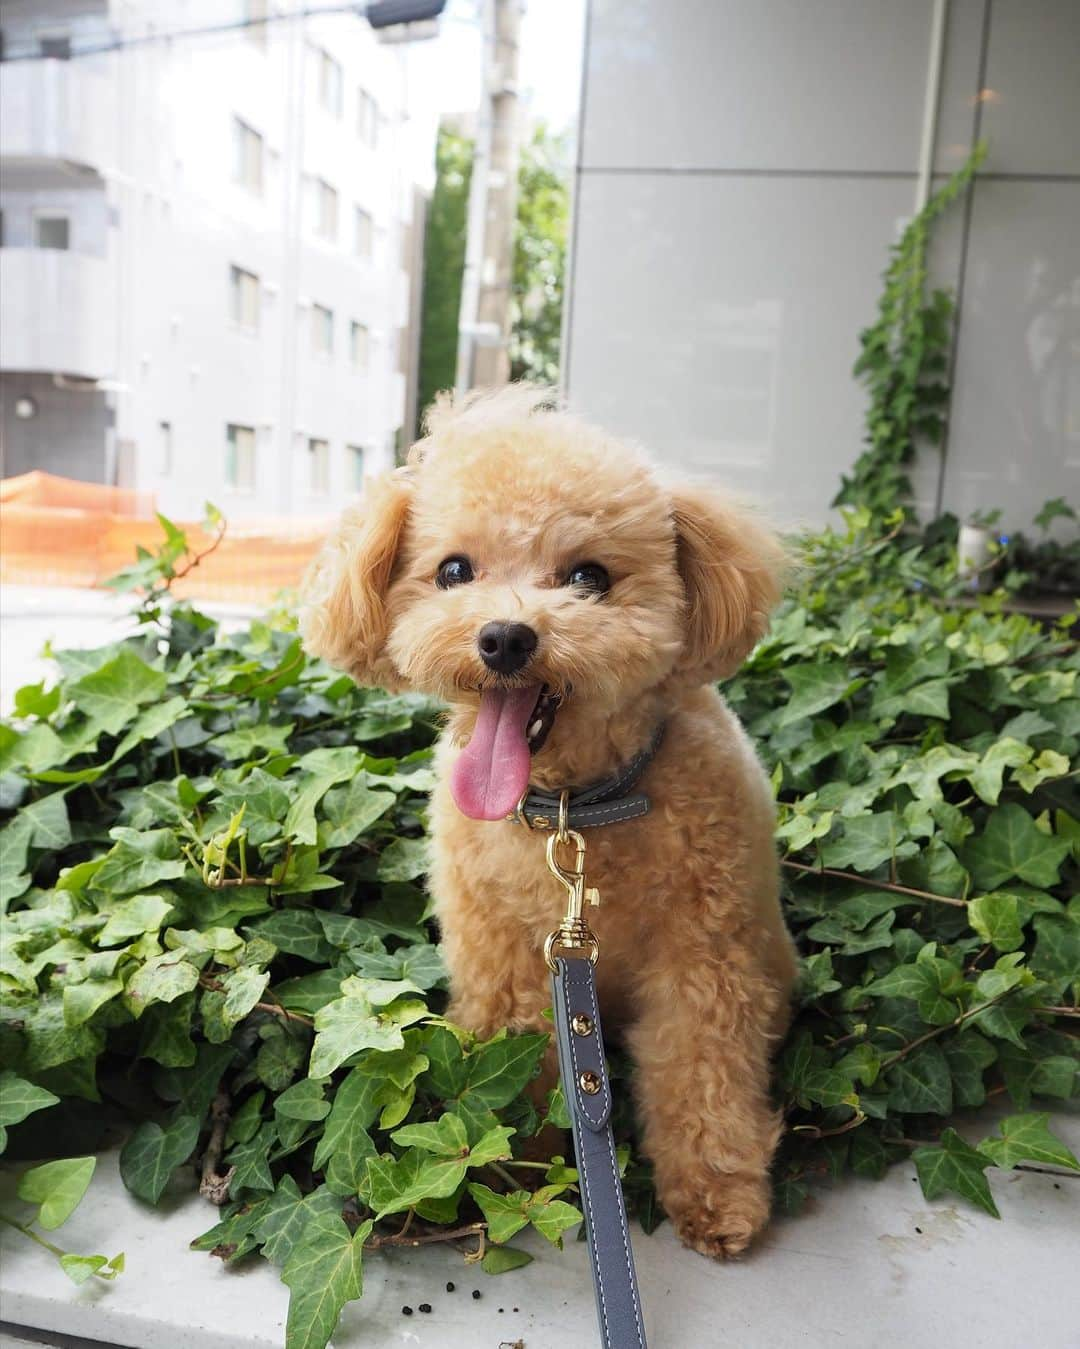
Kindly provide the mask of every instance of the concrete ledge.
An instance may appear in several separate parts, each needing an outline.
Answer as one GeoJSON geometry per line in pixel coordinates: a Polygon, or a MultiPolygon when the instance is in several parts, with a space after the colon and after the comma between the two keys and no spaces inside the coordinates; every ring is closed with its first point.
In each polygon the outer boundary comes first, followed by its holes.
{"type": "MultiPolygon", "coordinates": [[[[1075,1301],[1070,1309],[1080,1231],[1080,1178],[1037,1172],[990,1173],[1002,1222],[962,1205],[924,1202],[910,1166],[904,1164],[878,1183],[853,1180],[819,1194],[805,1217],[777,1222],[761,1247],[741,1263],[719,1266],[681,1248],[666,1224],[651,1237],[633,1232],[651,1349],[694,1349],[723,1344],[791,1349],[838,1344],[904,1349],[966,1343],[985,1349],[1013,1349],[1020,1344],[1066,1349],[1076,1345],[1075,1301]]],[[[187,1244],[214,1221],[214,1210],[192,1193],[174,1194],[153,1211],[129,1196],[119,1178],[115,1153],[106,1153],[80,1209],[53,1238],[67,1250],[111,1255],[125,1249],[128,1270],[113,1284],[74,1286],[44,1252],[9,1228],[0,1229],[0,1314],[6,1322],[134,1349],[282,1349],[288,1292],[261,1258],[231,1270],[187,1244]]],[[[492,1278],[464,1264],[459,1254],[439,1246],[373,1255],[365,1267],[365,1296],[346,1307],[334,1346],[345,1349],[398,1344],[430,1349],[463,1349],[522,1340],[526,1349],[594,1349],[597,1340],[585,1246],[569,1241],[561,1254],[538,1238],[527,1244],[537,1258],[525,1269],[492,1278]],[[431,1303],[431,1315],[417,1313],[420,1302],[431,1303]]],[[[1080,1142],[1080,1114],[1058,1116],[1054,1129],[1075,1148],[1080,1142]]],[[[12,1171],[0,1174],[0,1206],[19,1212],[12,1171]]]]}

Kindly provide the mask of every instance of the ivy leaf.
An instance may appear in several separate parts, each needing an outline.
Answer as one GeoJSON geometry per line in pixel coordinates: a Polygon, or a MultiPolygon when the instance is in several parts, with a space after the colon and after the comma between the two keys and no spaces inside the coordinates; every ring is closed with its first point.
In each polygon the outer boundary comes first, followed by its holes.
{"type": "Polygon", "coordinates": [[[285,908],[251,924],[251,931],[271,942],[278,950],[320,965],[329,964],[333,957],[333,950],[325,937],[318,913],[309,909],[285,908]]]}
{"type": "Polygon", "coordinates": [[[503,1107],[519,1094],[536,1073],[549,1041],[548,1035],[513,1035],[478,1047],[468,1058],[465,1092],[476,1101],[493,1110],[503,1107]]]}
{"type": "Polygon", "coordinates": [[[955,1193],[975,1204],[993,1217],[1000,1217],[984,1173],[991,1160],[969,1145],[950,1127],[942,1132],[939,1146],[916,1149],[912,1155],[924,1196],[930,1201],[948,1192],[955,1193]]]}
{"type": "Polygon", "coordinates": [[[379,1079],[365,1073],[359,1068],[354,1068],[344,1079],[338,1088],[326,1120],[326,1126],[315,1152],[314,1163],[317,1168],[325,1166],[335,1153],[347,1146],[351,1137],[368,1129],[379,1113],[378,1095],[382,1084],[379,1079]]]}
{"type": "Polygon", "coordinates": [[[887,1080],[890,1088],[889,1107],[901,1113],[931,1113],[947,1117],[953,1108],[952,1081],[948,1063],[940,1047],[931,1040],[888,1069],[887,1080]]]}
{"type": "Polygon", "coordinates": [[[164,829],[140,832],[120,825],[109,831],[116,843],[90,881],[93,889],[119,895],[152,889],[158,882],[182,876],[187,866],[180,854],[180,846],[173,831],[164,829]]]}
{"type": "Polygon", "coordinates": [[[504,1246],[493,1246],[487,1250],[481,1262],[481,1267],[488,1275],[495,1275],[511,1271],[532,1262],[533,1256],[526,1251],[516,1248],[504,1246]]]}
{"type": "Polygon", "coordinates": [[[322,1086],[309,1077],[295,1083],[277,1096],[274,1103],[274,1109],[277,1114],[289,1119],[313,1122],[324,1120],[331,1111],[331,1103],[325,1100],[322,1086]]]}
{"type": "Polygon", "coordinates": [[[42,797],[21,810],[19,817],[24,827],[29,826],[29,845],[51,851],[57,851],[67,846],[73,840],[64,792],[55,792],[42,797]]]}
{"type": "Polygon", "coordinates": [[[102,1006],[123,992],[124,986],[120,978],[88,979],[81,982],[65,984],[62,995],[65,1022],[68,1026],[77,1027],[90,1020],[102,1006]]]}
{"type": "Polygon", "coordinates": [[[1071,1171],[1080,1171],[1080,1162],[1070,1150],[1050,1132],[1048,1125],[1049,1115],[1045,1113],[1027,1113],[1007,1117],[999,1123],[1000,1137],[988,1138],[978,1145],[978,1150],[996,1166],[1002,1169],[1010,1169],[1022,1161],[1044,1165],[1058,1166],[1071,1171]]]}
{"type": "Polygon", "coordinates": [[[437,1122],[411,1125],[398,1129],[391,1134],[393,1141],[403,1148],[414,1147],[441,1156],[460,1157],[468,1151],[468,1142],[465,1128],[460,1119],[446,1112],[437,1122]]]}
{"type": "Polygon", "coordinates": [[[401,882],[410,881],[426,873],[429,862],[427,839],[417,839],[395,838],[380,856],[376,873],[379,880],[387,882],[401,882]]]}
{"type": "Polygon", "coordinates": [[[273,1191],[275,1186],[269,1163],[269,1154],[278,1137],[277,1126],[273,1120],[263,1121],[256,1133],[246,1141],[235,1144],[225,1157],[234,1169],[229,1192],[234,1196],[246,1189],[261,1191],[273,1191]]]}
{"type": "Polygon", "coordinates": [[[945,1042],[942,1049],[951,1074],[955,1105],[963,1107],[975,1107],[983,1104],[986,1098],[984,1083],[985,1070],[997,1060],[998,1052],[994,1045],[977,1031],[965,1029],[961,1033],[945,1042]]]}
{"type": "Polygon", "coordinates": [[[58,1103],[60,1098],[52,1093],[21,1078],[11,1070],[0,1071],[0,1129],[20,1123],[31,1114],[58,1103]]]}
{"type": "Polygon", "coordinates": [[[467,1164],[464,1159],[441,1157],[413,1147],[397,1160],[388,1155],[372,1157],[367,1164],[366,1184],[363,1195],[379,1218],[413,1207],[422,1199],[447,1197],[454,1192],[465,1176],[467,1164]]]}
{"type": "Polygon", "coordinates": [[[469,1154],[469,1167],[477,1167],[485,1165],[492,1161],[509,1159],[512,1154],[509,1140],[516,1130],[510,1126],[496,1125],[489,1129],[471,1146],[469,1154]]]}
{"type": "Polygon", "coordinates": [[[791,689],[791,695],[787,700],[779,721],[779,726],[783,727],[803,720],[832,706],[855,691],[863,681],[853,678],[846,664],[839,662],[795,665],[784,671],[784,677],[791,689]]]}
{"type": "Polygon", "coordinates": [[[847,819],[843,825],[843,833],[840,838],[824,845],[822,849],[822,861],[828,868],[850,869],[869,874],[894,857],[901,859],[917,851],[914,843],[898,841],[902,832],[897,820],[890,811],[847,819]]]}
{"type": "Polygon", "coordinates": [[[1080,914],[1075,918],[1071,916],[1043,915],[1036,916],[1033,924],[1037,935],[1037,939],[1031,961],[1031,968],[1038,974],[1054,979],[1060,979],[1073,988],[1074,994],[1080,991],[1080,914]]]}
{"type": "Polygon", "coordinates": [[[171,1002],[197,987],[199,980],[199,972],[196,966],[183,959],[178,952],[166,952],[144,962],[129,979],[125,991],[125,999],[133,1015],[138,1018],[145,1008],[156,1002],[171,1002]]]}
{"type": "Polygon", "coordinates": [[[534,1228],[552,1244],[561,1248],[563,1233],[583,1221],[583,1214],[574,1206],[561,1200],[539,1201],[535,1196],[529,1207],[529,1219],[534,1228]]]}
{"type": "Polygon", "coordinates": [[[214,804],[228,821],[243,807],[243,825],[249,844],[260,845],[280,836],[283,821],[291,802],[290,793],[282,782],[263,769],[255,767],[241,783],[223,785],[214,804]]]}
{"type": "Polygon", "coordinates": [[[285,1174],[273,1193],[260,1205],[258,1221],[253,1229],[254,1238],[262,1244],[264,1257],[276,1264],[284,1264],[302,1237],[307,1226],[314,1218],[324,1215],[341,1216],[341,1201],[324,1186],[319,1187],[304,1196],[293,1177],[285,1174]]]}
{"type": "Polygon", "coordinates": [[[1002,785],[1005,767],[1017,767],[1027,764],[1035,754],[1032,747],[1011,737],[1004,737],[993,744],[985,753],[977,766],[967,775],[974,789],[982,800],[992,805],[997,805],[1002,785]]]}
{"type": "Polygon", "coordinates": [[[76,1208],[88,1188],[96,1167],[96,1158],[87,1156],[49,1162],[30,1168],[20,1177],[16,1192],[21,1200],[40,1206],[36,1219],[45,1230],[53,1230],[61,1226],[76,1208]]]}
{"type": "Polygon", "coordinates": [[[121,1151],[119,1160],[121,1176],[127,1189],[140,1198],[154,1205],[159,1200],[173,1171],[192,1154],[199,1135],[199,1120],[193,1116],[181,1114],[165,1129],[150,1120],[140,1124],[128,1138],[121,1151]]]}
{"type": "Polygon", "coordinates": [[[95,1275],[107,1279],[115,1278],[123,1267],[123,1257],[122,1253],[111,1260],[102,1255],[86,1256],[68,1253],[61,1256],[58,1261],[64,1272],[78,1287],[95,1275]]]}
{"type": "Polygon", "coordinates": [[[353,1055],[364,1049],[398,1049],[404,1047],[403,1026],[422,1019],[429,1014],[426,1005],[420,1002],[399,1002],[395,1008],[376,1011],[368,997],[358,991],[354,991],[328,1004],[315,1013],[315,1041],[312,1048],[309,1073],[313,1077],[326,1077],[353,1055]]]}
{"type": "Polygon", "coordinates": [[[967,842],[965,854],[977,885],[988,891],[997,890],[1015,876],[1039,888],[1048,889],[1058,883],[1060,865],[1071,849],[1068,839],[1054,837],[1039,830],[1030,814],[1021,805],[1010,803],[994,809],[981,833],[967,842]]]}
{"type": "Polygon", "coordinates": [[[113,658],[70,686],[68,692],[77,707],[87,715],[96,726],[111,734],[117,734],[131,719],[142,704],[158,701],[165,690],[167,682],[165,674],[151,668],[126,645],[113,658]]]}
{"type": "Polygon", "coordinates": [[[110,906],[107,922],[96,935],[97,944],[104,947],[115,946],[141,936],[144,932],[158,932],[166,919],[174,910],[174,905],[168,897],[151,893],[116,901],[110,906]]]}
{"type": "Polygon", "coordinates": [[[1023,934],[1019,913],[1019,903],[1016,896],[1002,891],[972,899],[968,906],[968,916],[972,927],[997,950],[1004,952],[1015,950],[1023,944],[1023,934]]]}
{"type": "Polygon", "coordinates": [[[270,974],[266,971],[260,971],[249,966],[242,966],[229,972],[221,978],[224,994],[223,1014],[228,1024],[234,1024],[248,1015],[260,1000],[269,982],[270,974]]]}
{"type": "Polygon", "coordinates": [[[527,1190],[516,1190],[503,1195],[480,1183],[469,1183],[468,1190],[480,1208],[488,1225],[488,1238],[495,1243],[503,1243],[526,1226],[529,1220],[527,1211],[531,1196],[527,1190]]]}
{"type": "Polygon", "coordinates": [[[345,1303],[362,1295],[362,1268],[363,1246],[373,1227],[371,1220],[364,1222],[352,1234],[340,1216],[322,1212],[311,1219],[294,1245],[283,1267],[281,1279],[291,1289],[286,1329],[286,1349],[324,1349],[333,1333],[345,1303]]]}
{"type": "Polygon", "coordinates": [[[314,845],[317,840],[317,827],[314,809],[332,786],[354,776],[357,770],[358,752],[350,746],[337,749],[324,749],[313,751],[304,757],[302,764],[310,769],[301,778],[285,819],[283,830],[285,836],[303,844],[314,845]]]}
{"type": "Polygon", "coordinates": [[[286,753],[288,740],[294,729],[293,723],[275,724],[261,722],[244,726],[212,738],[207,747],[227,759],[243,763],[257,757],[262,753],[273,755],[286,753]]]}
{"type": "Polygon", "coordinates": [[[396,798],[393,792],[374,788],[369,785],[367,774],[361,771],[345,785],[328,791],[321,805],[325,819],[318,831],[321,846],[329,848],[345,847],[366,831],[394,805],[396,798]]]}

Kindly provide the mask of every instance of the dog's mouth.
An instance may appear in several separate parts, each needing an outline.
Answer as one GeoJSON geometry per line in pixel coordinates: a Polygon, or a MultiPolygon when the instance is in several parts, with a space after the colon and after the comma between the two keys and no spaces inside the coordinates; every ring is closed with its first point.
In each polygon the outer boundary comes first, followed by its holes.
{"type": "Polygon", "coordinates": [[[483,690],[472,736],[452,767],[449,783],[455,803],[464,814],[476,819],[500,820],[514,810],[528,785],[531,757],[543,747],[551,731],[562,698],[545,685],[531,685],[520,688],[493,687],[483,690]]]}

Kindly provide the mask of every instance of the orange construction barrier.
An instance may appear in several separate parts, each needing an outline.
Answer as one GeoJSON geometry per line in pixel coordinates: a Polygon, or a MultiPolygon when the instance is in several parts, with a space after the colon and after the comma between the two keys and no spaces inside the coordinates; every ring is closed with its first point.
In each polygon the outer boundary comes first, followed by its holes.
{"type": "MultiPolygon", "coordinates": [[[[0,583],[97,587],[134,561],[138,545],[153,552],[164,539],[154,512],[153,494],[64,479],[38,471],[0,482],[0,583]]],[[[296,587],[330,525],[326,518],[244,519],[236,521],[213,550],[214,537],[197,524],[176,523],[185,530],[193,555],[207,554],[172,587],[182,597],[236,601],[256,605],[268,604],[280,593],[296,587]]],[[[180,571],[192,560],[188,557],[177,564],[180,571]]]]}

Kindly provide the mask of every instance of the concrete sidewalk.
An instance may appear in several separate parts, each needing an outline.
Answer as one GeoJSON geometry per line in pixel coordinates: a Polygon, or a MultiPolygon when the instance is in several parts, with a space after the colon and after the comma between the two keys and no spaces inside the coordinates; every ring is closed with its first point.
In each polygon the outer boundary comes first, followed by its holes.
{"type": "MultiPolygon", "coordinates": [[[[855,1180],[818,1191],[804,1216],[776,1221],[760,1247],[740,1262],[718,1265],[680,1247],[667,1224],[649,1238],[635,1226],[633,1237],[651,1349],[802,1349],[839,1345],[894,1349],[934,1349],[957,1343],[984,1349],[1072,1349],[1078,1343],[1077,1252],[1080,1241],[1080,1178],[1037,1172],[990,1173],[1001,1222],[962,1204],[924,1202],[910,1165],[900,1165],[879,1183],[855,1180]]],[[[127,1271],[114,1283],[73,1286],[48,1254],[10,1228],[0,1228],[0,1308],[5,1322],[140,1349],[282,1349],[288,1292],[261,1257],[230,1271],[215,1258],[188,1250],[190,1240],[214,1222],[214,1209],[192,1193],[171,1196],[153,1211],[124,1191],[112,1153],[102,1156],[89,1192],[71,1219],[50,1238],[70,1251],[127,1255],[127,1271]]],[[[465,1264],[460,1254],[443,1246],[371,1255],[365,1263],[363,1299],[346,1306],[334,1349],[405,1345],[429,1349],[492,1349],[521,1342],[525,1349],[595,1349],[597,1333],[585,1247],[570,1238],[561,1254],[537,1237],[524,1243],[537,1258],[523,1269],[492,1278],[465,1264]]],[[[1074,1148],[1080,1145],[1080,1115],[1059,1116],[1055,1128],[1074,1148]]],[[[0,1175],[0,1209],[18,1213],[12,1173],[0,1175]]]]}

